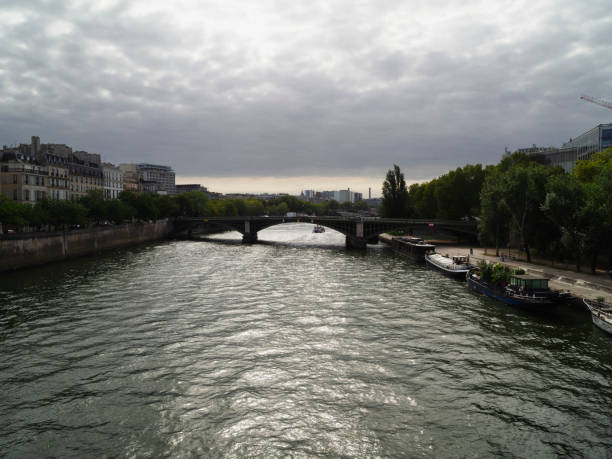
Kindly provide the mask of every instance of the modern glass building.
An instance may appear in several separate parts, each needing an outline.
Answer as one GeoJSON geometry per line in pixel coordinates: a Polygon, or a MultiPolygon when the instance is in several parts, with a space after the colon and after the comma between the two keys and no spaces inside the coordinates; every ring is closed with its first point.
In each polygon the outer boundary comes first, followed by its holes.
{"type": "Polygon", "coordinates": [[[587,160],[595,153],[606,149],[612,146],[612,124],[601,124],[564,144],[558,153],[568,153],[575,158],[570,169],[573,168],[576,160],[587,160]]]}
{"type": "Polygon", "coordinates": [[[536,156],[541,159],[543,163],[552,166],[561,166],[564,170],[568,172],[572,170],[577,160],[587,160],[595,153],[606,149],[612,146],[612,123],[608,124],[601,124],[575,138],[564,144],[559,150],[553,149],[546,151],[540,151],[532,153],[527,153],[531,156],[536,156]]]}

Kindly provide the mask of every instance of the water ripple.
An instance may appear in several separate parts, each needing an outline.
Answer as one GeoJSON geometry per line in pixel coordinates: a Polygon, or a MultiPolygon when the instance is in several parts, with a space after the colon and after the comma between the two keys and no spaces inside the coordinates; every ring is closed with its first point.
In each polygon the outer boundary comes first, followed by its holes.
{"type": "Polygon", "coordinates": [[[463,284],[397,257],[382,247],[371,247],[366,253],[346,251],[339,233],[312,234],[310,225],[283,225],[260,232],[261,245],[240,245],[238,234],[224,234],[202,242],[177,241],[106,253],[101,256],[4,275],[0,282],[0,453],[9,457],[58,456],[176,457],[311,456],[371,457],[607,456],[611,448],[612,340],[591,325],[588,314],[580,310],[563,310],[547,316],[509,308],[470,293],[463,284]]]}

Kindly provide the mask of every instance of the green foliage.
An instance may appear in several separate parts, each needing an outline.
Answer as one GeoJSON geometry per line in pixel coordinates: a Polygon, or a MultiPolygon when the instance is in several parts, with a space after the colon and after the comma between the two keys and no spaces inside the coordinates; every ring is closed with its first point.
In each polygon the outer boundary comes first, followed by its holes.
{"type": "Polygon", "coordinates": [[[80,203],[72,201],[57,201],[45,200],[38,204],[43,208],[46,213],[48,223],[54,227],[63,228],[67,226],[86,226],[88,221],[88,209],[80,203]]]}
{"type": "Polygon", "coordinates": [[[500,286],[508,284],[512,275],[515,274],[524,274],[524,270],[516,270],[516,271],[509,267],[500,263],[493,264],[489,263],[482,259],[478,264],[481,279],[486,282],[500,286]]]}
{"type": "Polygon", "coordinates": [[[108,214],[107,210],[108,206],[104,198],[102,190],[92,190],[87,192],[86,196],[82,197],[79,201],[87,210],[87,217],[92,221],[99,222],[107,220],[108,214]]]}
{"type": "Polygon", "coordinates": [[[458,168],[438,178],[435,192],[437,207],[437,217],[443,219],[457,219],[477,215],[479,210],[479,196],[485,177],[485,173],[480,164],[475,165],[468,165],[463,168],[458,168]]]}
{"type": "Polygon", "coordinates": [[[501,172],[495,169],[489,172],[484,182],[480,195],[480,211],[479,234],[479,240],[484,244],[494,243],[497,251],[507,235],[509,226],[509,213],[505,205],[503,204],[504,190],[501,172]]]}
{"type": "Polygon", "coordinates": [[[572,174],[562,174],[549,177],[546,186],[547,193],[541,208],[546,214],[562,231],[561,243],[569,250],[576,254],[577,270],[580,271],[580,261],[585,248],[586,236],[585,230],[593,216],[589,215],[589,210],[586,204],[586,187],[572,174]]]}
{"type": "Polygon", "coordinates": [[[546,185],[549,178],[563,174],[562,170],[558,168],[549,168],[529,160],[525,154],[515,154],[503,159],[496,167],[488,169],[480,195],[480,213],[479,238],[482,243],[490,243],[495,241],[496,249],[511,230],[515,230],[520,240],[521,247],[525,249],[529,261],[531,257],[529,247],[535,245],[541,248],[546,252],[551,239],[558,233],[558,229],[544,213],[541,206],[546,196],[546,185]]]}
{"type": "Polygon", "coordinates": [[[190,191],[178,195],[174,200],[178,207],[176,211],[178,215],[195,217],[210,216],[212,215],[212,210],[209,204],[209,198],[207,194],[199,191],[190,191]]]}
{"type": "Polygon", "coordinates": [[[18,227],[25,226],[28,222],[26,215],[27,209],[24,205],[8,199],[4,196],[0,195],[0,220],[3,224],[18,227]]]}
{"type": "Polygon", "coordinates": [[[395,164],[393,169],[388,171],[383,185],[382,216],[392,218],[405,218],[410,216],[409,196],[405,181],[403,174],[398,166],[395,164]]]}
{"type": "Polygon", "coordinates": [[[416,216],[423,218],[434,218],[455,220],[465,217],[471,217],[479,214],[480,206],[480,195],[483,184],[488,173],[487,169],[483,169],[481,164],[468,165],[462,168],[458,168],[428,182],[411,185],[409,189],[409,201],[412,205],[416,216]]]}
{"type": "Polygon", "coordinates": [[[603,171],[612,169],[612,147],[600,152],[595,153],[589,160],[584,160],[578,161],[571,173],[574,176],[582,183],[592,183],[599,174],[603,171]]]}
{"type": "Polygon", "coordinates": [[[268,214],[274,216],[282,216],[286,214],[289,210],[289,207],[286,202],[281,202],[277,204],[273,204],[268,207],[268,214]]]}

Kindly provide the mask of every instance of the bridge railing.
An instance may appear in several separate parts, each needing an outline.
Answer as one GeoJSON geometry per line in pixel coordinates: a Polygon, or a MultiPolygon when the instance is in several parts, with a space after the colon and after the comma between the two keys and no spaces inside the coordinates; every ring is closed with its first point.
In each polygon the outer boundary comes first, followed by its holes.
{"type": "Polygon", "coordinates": [[[208,217],[179,217],[179,220],[207,222],[252,221],[257,220],[280,221],[294,221],[298,220],[307,222],[310,220],[336,222],[372,222],[413,225],[453,226],[474,227],[477,225],[477,221],[451,220],[423,219],[401,219],[373,217],[344,217],[322,216],[299,215],[297,216],[240,216],[208,217]]]}

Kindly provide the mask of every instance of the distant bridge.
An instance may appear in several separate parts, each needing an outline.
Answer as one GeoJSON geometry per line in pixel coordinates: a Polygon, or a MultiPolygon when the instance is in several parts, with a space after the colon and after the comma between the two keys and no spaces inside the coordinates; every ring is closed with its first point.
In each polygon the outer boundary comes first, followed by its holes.
{"type": "Polygon", "coordinates": [[[287,223],[306,223],[317,224],[338,231],[346,236],[346,247],[365,248],[367,243],[376,243],[380,234],[390,231],[404,229],[411,231],[416,230],[433,230],[471,239],[475,239],[477,234],[477,224],[473,221],[410,219],[369,218],[355,217],[323,217],[311,216],[279,217],[252,216],[248,217],[203,217],[197,218],[183,217],[176,220],[176,230],[181,231],[186,231],[190,233],[198,228],[207,229],[211,227],[220,227],[240,232],[243,237],[243,242],[252,243],[258,240],[258,232],[271,226],[287,223]]]}

